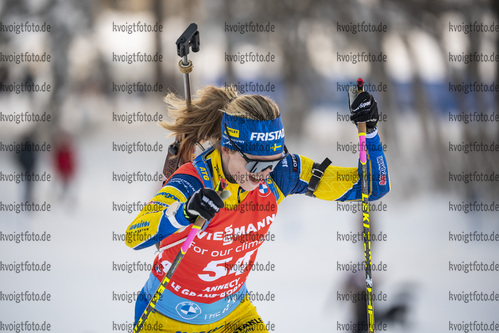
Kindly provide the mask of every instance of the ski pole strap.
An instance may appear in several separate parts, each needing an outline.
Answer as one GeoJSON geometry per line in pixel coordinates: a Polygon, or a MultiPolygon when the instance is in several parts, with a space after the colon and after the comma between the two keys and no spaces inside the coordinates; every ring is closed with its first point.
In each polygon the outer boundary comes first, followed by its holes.
{"type": "Polygon", "coordinates": [[[315,197],[314,193],[317,188],[320,181],[327,167],[332,163],[330,159],[329,158],[325,158],[323,162],[321,164],[315,163],[313,164],[312,175],[308,185],[307,190],[305,193],[306,195],[311,197],[315,197]]]}

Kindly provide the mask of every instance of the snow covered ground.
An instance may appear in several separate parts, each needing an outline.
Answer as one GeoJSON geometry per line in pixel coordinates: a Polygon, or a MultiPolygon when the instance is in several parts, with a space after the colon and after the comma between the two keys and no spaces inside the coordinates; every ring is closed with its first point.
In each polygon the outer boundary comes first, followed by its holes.
{"type": "MultiPolygon", "coordinates": [[[[139,291],[149,274],[147,270],[127,272],[121,268],[126,264],[152,262],[155,249],[129,250],[119,238],[137,213],[115,211],[112,205],[148,201],[159,186],[160,182],[127,182],[113,180],[113,173],[140,171],[153,174],[162,170],[166,147],[169,143],[163,130],[154,123],[130,124],[112,121],[112,112],[135,112],[139,110],[153,114],[162,108],[161,103],[149,99],[136,104],[124,102],[103,107],[80,128],[76,128],[78,172],[70,192],[61,199],[58,194],[58,180],[36,184],[34,201],[52,203],[51,212],[0,212],[0,232],[6,235],[28,231],[52,236],[49,242],[16,242],[0,238],[0,331],[9,331],[9,325],[23,322],[50,323],[52,332],[88,333],[93,332],[131,331],[133,319],[133,293],[139,291]],[[163,152],[151,153],[136,152],[131,154],[112,151],[113,144],[139,141],[164,144],[163,152]],[[12,272],[4,269],[9,265],[26,261],[52,265],[49,272],[12,272]],[[51,295],[50,301],[16,302],[7,298],[25,291],[51,295]]],[[[373,271],[374,293],[384,293],[386,300],[375,303],[375,313],[383,313],[401,299],[404,293],[410,293],[405,324],[387,323],[386,332],[423,332],[464,331],[464,324],[477,321],[489,324],[497,320],[497,301],[451,301],[455,294],[467,294],[474,291],[497,295],[498,272],[475,272],[451,271],[451,267],[462,268],[464,263],[474,262],[499,264],[499,242],[477,242],[449,241],[450,235],[473,232],[498,233],[497,213],[477,213],[449,212],[449,202],[458,203],[466,199],[452,193],[438,193],[430,186],[422,192],[411,194],[400,186],[409,172],[417,172],[413,161],[392,163],[387,153],[393,191],[381,200],[386,210],[372,213],[373,232],[386,234],[384,241],[373,242],[372,263],[383,266],[384,271],[373,271]]],[[[348,235],[361,232],[361,214],[344,211],[345,206],[301,196],[286,198],[270,231],[276,239],[263,245],[257,258],[259,263],[276,265],[274,271],[252,272],[247,286],[255,292],[275,294],[275,301],[255,301],[257,308],[265,323],[274,324],[274,332],[329,332],[352,331],[353,303],[339,300],[338,293],[348,294],[346,283],[352,276],[352,265],[363,261],[362,242],[342,241],[348,235]]],[[[289,149],[319,160],[326,155],[333,157],[335,164],[347,166],[356,165],[356,155],[336,152],[335,143],[327,139],[312,142],[310,138],[321,134],[316,131],[300,142],[290,140],[289,149]]],[[[344,123],[341,127],[319,113],[310,120],[316,124],[331,124],[330,136],[342,142],[355,141],[355,130],[344,123]]],[[[5,203],[22,202],[23,183],[1,182],[0,202],[5,203]]],[[[2,153],[0,171],[10,173],[18,170],[11,153],[2,153]]],[[[46,154],[41,156],[38,170],[54,174],[50,156],[46,154]]],[[[20,127],[11,124],[11,130],[0,131],[1,141],[7,142],[20,132],[20,127]]]]}

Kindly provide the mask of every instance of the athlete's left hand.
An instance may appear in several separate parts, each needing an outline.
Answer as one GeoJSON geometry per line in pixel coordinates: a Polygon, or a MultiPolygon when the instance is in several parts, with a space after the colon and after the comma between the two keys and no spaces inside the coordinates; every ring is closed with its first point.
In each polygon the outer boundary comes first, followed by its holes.
{"type": "Polygon", "coordinates": [[[359,94],[351,104],[350,109],[351,115],[349,119],[357,125],[360,122],[366,122],[367,133],[372,133],[376,129],[379,118],[377,103],[373,96],[368,92],[364,91],[359,94]]]}

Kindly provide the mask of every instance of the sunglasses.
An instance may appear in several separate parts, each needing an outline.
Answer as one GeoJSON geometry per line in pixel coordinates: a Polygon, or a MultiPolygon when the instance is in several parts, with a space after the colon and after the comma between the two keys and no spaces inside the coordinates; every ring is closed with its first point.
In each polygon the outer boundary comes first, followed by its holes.
{"type": "Polygon", "coordinates": [[[289,155],[286,145],[284,145],[284,151],[281,157],[277,159],[271,160],[264,160],[252,159],[242,152],[240,148],[233,142],[226,125],[225,129],[230,142],[236,149],[246,162],[247,163],[245,167],[246,170],[251,173],[259,173],[268,170],[272,171],[279,163],[289,155]]]}

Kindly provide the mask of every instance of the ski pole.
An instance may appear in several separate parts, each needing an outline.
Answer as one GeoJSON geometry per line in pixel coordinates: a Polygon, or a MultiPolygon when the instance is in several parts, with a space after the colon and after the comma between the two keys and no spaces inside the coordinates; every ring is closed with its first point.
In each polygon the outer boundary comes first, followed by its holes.
{"type": "Polygon", "coordinates": [[[176,43],[177,47],[177,55],[182,58],[179,62],[179,66],[180,70],[183,74],[185,98],[187,105],[190,105],[191,101],[190,79],[189,74],[192,70],[192,62],[188,58],[189,50],[191,47],[193,52],[198,52],[200,44],[199,33],[197,28],[197,24],[191,23],[181,36],[177,39],[176,43]]]}
{"type": "MultiPolygon", "coordinates": [[[[190,80],[190,72],[192,72],[193,65],[192,61],[188,59],[189,50],[192,49],[193,52],[198,52],[200,48],[200,43],[199,32],[196,23],[191,23],[178,39],[176,40],[177,54],[181,58],[178,64],[180,70],[183,75],[184,87],[184,94],[187,107],[189,108],[192,99],[191,95],[190,80]]],[[[167,155],[163,169],[163,173],[168,180],[180,165],[186,162],[182,158],[182,154],[180,154],[180,145],[183,139],[181,136],[177,135],[174,142],[168,147],[167,155]]]]}
{"type": "MultiPolygon", "coordinates": [[[[374,315],[372,291],[371,255],[370,229],[368,193],[367,162],[366,131],[366,123],[361,121],[358,125],[359,146],[361,167],[361,181],[362,203],[362,212],[364,248],[364,255],[366,278],[367,302],[367,314],[368,332],[370,333],[374,332],[374,315]]],[[[357,95],[364,90],[364,82],[362,78],[357,79],[357,95]]]]}
{"type": "MultiPolygon", "coordinates": [[[[181,248],[161,282],[157,289],[134,328],[133,333],[137,333],[141,331],[147,318],[154,309],[157,303],[162,295],[173,275],[189,248],[192,242],[204,225],[206,220],[200,216],[198,216],[193,224],[191,229],[186,239],[182,245],[181,248]]],[[[227,185],[226,181],[222,178],[216,189],[218,194],[221,196],[222,200],[226,200],[230,196],[230,192],[225,189],[227,185]]]]}

